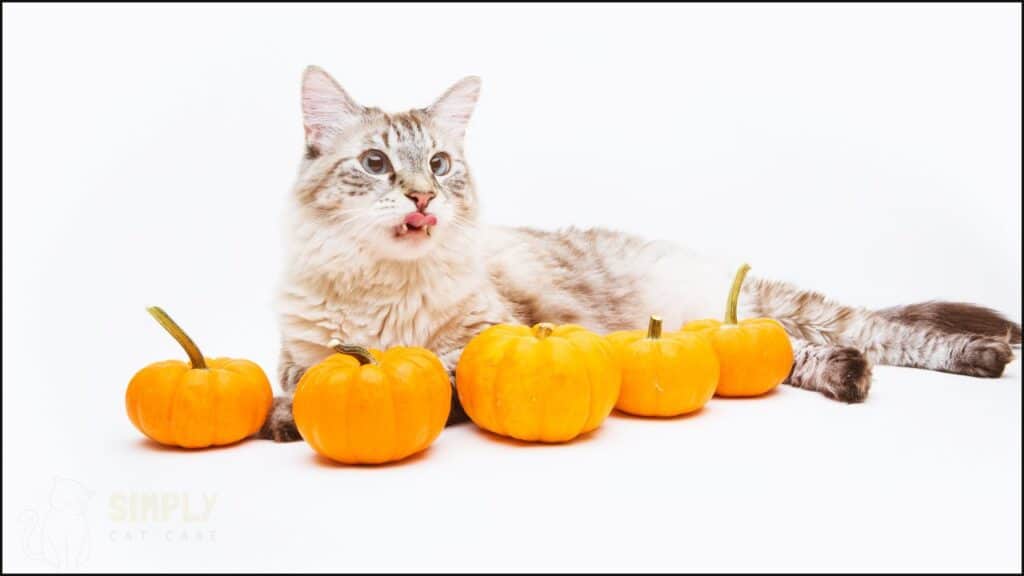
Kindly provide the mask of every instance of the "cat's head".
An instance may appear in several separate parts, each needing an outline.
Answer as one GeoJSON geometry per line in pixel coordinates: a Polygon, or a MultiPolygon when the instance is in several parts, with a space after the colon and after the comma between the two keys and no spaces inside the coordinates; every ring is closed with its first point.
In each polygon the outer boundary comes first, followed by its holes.
{"type": "Polygon", "coordinates": [[[388,260],[416,260],[447,242],[453,242],[476,220],[477,198],[463,151],[463,137],[479,93],[480,80],[470,76],[456,83],[429,107],[391,114],[356,103],[324,70],[311,66],[305,70],[302,86],[302,107],[307,153],[294,191],[301,211],[326,229],[332,240],[354,244],[388,260]]]}
{"type": "Polygon", "coordinates": [[[56,510],[63,510],[84,508],[93,495],[92,491],[87,488],[79,482],[67,478],[55,477],[52,483],[50,495],[50,503],[52,508],[56,510]]]}

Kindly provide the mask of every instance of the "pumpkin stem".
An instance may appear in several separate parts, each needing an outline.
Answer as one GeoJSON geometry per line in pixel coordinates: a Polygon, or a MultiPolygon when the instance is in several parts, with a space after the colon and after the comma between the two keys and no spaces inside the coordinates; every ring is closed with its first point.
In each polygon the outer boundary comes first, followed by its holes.
{"type": "Polygon", "coordinates": [[[554,325],[550,323],[545,322],[537,324],[533,328],[533,332],[535,336],[539,339],[544,339],[551,335],[554,329],[554,325]]]}
{"type": "Polygon", "coordinates": [[[725,323],[730,324],[735,324],[738,322],[737,317],[738,299],[744,279],[750,269],[749,265],[744,262],[736,272],[727,303],[725,323]]]}
{"type": "Polygon", "coordinates": [[[182,328],[162,309],[156,306],[151,306],[146,309],[153,317],[182,347],[188,355],[191,365],[193,369],[206,369],[207,367],[203,356],[198,347],[182,328]]]}
{"type": "Polygon", "coordinates": [[[659,339],[662,334],[663,321],[661,317],[653,314],[650,318],[647,335],[647,339],[659,339]]]}
{"type": "Polygon", "coordinates": [[[327,345],[338,353],[354,357],[358,360],[360,365],[375,364],[379,364],[373,356],[371,352],[366,348],[361,346],[345,344],[336,339],[332,339],[327,345]]]}

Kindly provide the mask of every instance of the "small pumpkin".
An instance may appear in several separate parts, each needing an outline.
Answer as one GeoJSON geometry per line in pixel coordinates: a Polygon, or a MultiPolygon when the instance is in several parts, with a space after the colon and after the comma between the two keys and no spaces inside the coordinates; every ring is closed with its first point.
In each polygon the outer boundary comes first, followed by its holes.
{"type": "Polygon", "coordinates": [[[258,365],[248,360],[224,358],[205,358],[190,337],[160,307],[149,307],[148,311],[157,321],[185,350],[191,362],[169,360],[148,365],[133,376],[126,391],[125,402],[129,419],[139,431],[158,443],[186,448],[201,448],[235,443],[257,432],[265,420],[272,403],[272,391],[266,375],[258,365]]]}
{"type": "Polygon", "coordinates": [[[662,335],[662,318],[651,315],[647,332],[640,330],[614,332],[606,336],[615,349],[622,372],[621,391],[615,408],[635,415],[665,417],[681,415],[699,410],[714,394],[719,378],[719,363],[714,349],[709,339],[701,334],[685,332],[662,335]]]}
{"type": "Polygon", "coordinates": [[[395,347],[382,352],[332,341],[330,345],[337,352],[309,369],[298,382],[292,404],[294,421],[301,436],[319,454],[336,461],[349,464],[376,464],[400,460],[425,449],[438,437],[445,425],[451,405],[451,385],[448,374],[438,358],[426,349],[414,347],[395,347]]]}
{"type": "Polygon", "coordinates": [[[772,390],[787,378],[793,365],[793,351],[789,337],[781,324],[772,318],[754,318],[737,321],[737,310],[739,294],[745,277],[750,268],[748,264],[743,264],[736,273],[728,298],[724,323],[713,319],[699,320],[686,323],[681,330],[685,332],[694,332],[708,335],[720,360],[720,374],[716,395],[728,397],[745,397],[762,395],[772,390]]]}
{"type": "Polygon", "coordinates": [[[474,337],[464,349],[456,369],[456,386],[460,402],[467,415],[481,428],[497,434],[527,441],[565,442],[599,427],[613,408],[620,390],[620,373],[610,343],[600,336],[575,325],[554,326],[548,322],[532,326],[500,324],[490,327],[474,337]]]}

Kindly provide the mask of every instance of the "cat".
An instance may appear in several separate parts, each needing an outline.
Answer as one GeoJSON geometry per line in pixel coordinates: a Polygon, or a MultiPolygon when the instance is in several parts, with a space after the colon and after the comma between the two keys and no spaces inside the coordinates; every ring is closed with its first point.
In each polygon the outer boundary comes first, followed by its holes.
{"type": "Polygon", "coordinates": [[[88,558],[90,550],[89,528],[86,515],[88,501],[92,498],[93,493],[77,481],[65,478],[54,478],[51,485],[48,510],[42,516],[34,509],[25,510],[20,517],[25,527],[23,549],[27,557],[43,562],[57,570],[79,570],[88,558]]]}
{"type": "MultiPolygon", "coordinates": [[[[576,323],[601,333],[641,327],[652,312],[662,315],[666,326],[678,327],[686,320],[721,316],[736,264],[723,265],[665,241],[649,240],[611,230],[570,228],[558,231],[486,226],[478,222],[479,200],[463,150],[464,134],[479,95],[480,78],[470,76],[456,83],[429,107],[393,114],[358,104],[323,69],[309,66],[302,77],[302,106],[306,150],[289,202],[287,260],[279,298],[282,344],[278,376],[285,396],[277,398],[259,436],[285,442],[301,438],[292,421],[290,396],[304,371],[330,354],[327,344],[332,339],[374,347],[423,346],[435,352],[452,375],[463,347],[478,332],[496,323],[576,323]]],[[[999,377],[1021,341],[1021,326],[989,308],[964,303],[930,302],[876,311],[843,305],[783,282],[750,276],[740,296],[740,317],[764,316],[778,319],[792,338],[796,360],[786,383],[847,403],[863,402],[870,388],[872,363],[909,366],[984,377],[999,377]]],[[[449,423],[466,420],[455,393],[449,423]]]]}

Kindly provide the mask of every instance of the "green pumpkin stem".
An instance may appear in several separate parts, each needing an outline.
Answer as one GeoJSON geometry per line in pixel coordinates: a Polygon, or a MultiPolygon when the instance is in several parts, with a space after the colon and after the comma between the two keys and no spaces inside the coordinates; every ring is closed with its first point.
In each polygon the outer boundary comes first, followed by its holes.
{"type": "Polygon", "coordinates": [[[542,340],[546,338],[551,335],[554,329],[554,325],[546,322],[542,322],[534,326],[532,330],[535,337],[542,340]]]}
{"type": "Polygon", "coordinates": [[[742,285],[747,274],[750,269],[749,265],[744,262],[736,272],[727,303],[725,319],[725,324],[737,324],[738,321],[737,316],[738,301],[742,285]]]}
{"type": "Polygon", "coordinates": [[[647,339],[657,339],[661,338],[662,333],[663,321],[661,317],[653,314],[650,318],[647,334],[647,339]]]}
{"type": "Polygon", "coordinates": [[[184,349],[188,356],[193,369],[206,369],[207,367],[203,356],[198,347],[183,329],[162,309],[156,306],[151,306],[146,309],[153,317],[178,343],[184,349]]]}
{"type": "Polygon", "coordinates": [[[374,364],[379,364],[373,356],[371,352],[365,347],[356,345],[344,344],[338,340],[333,339],[329,342],[328,346],[340,354],[351,356],[357,359],[361,365],[374,364]]]}

